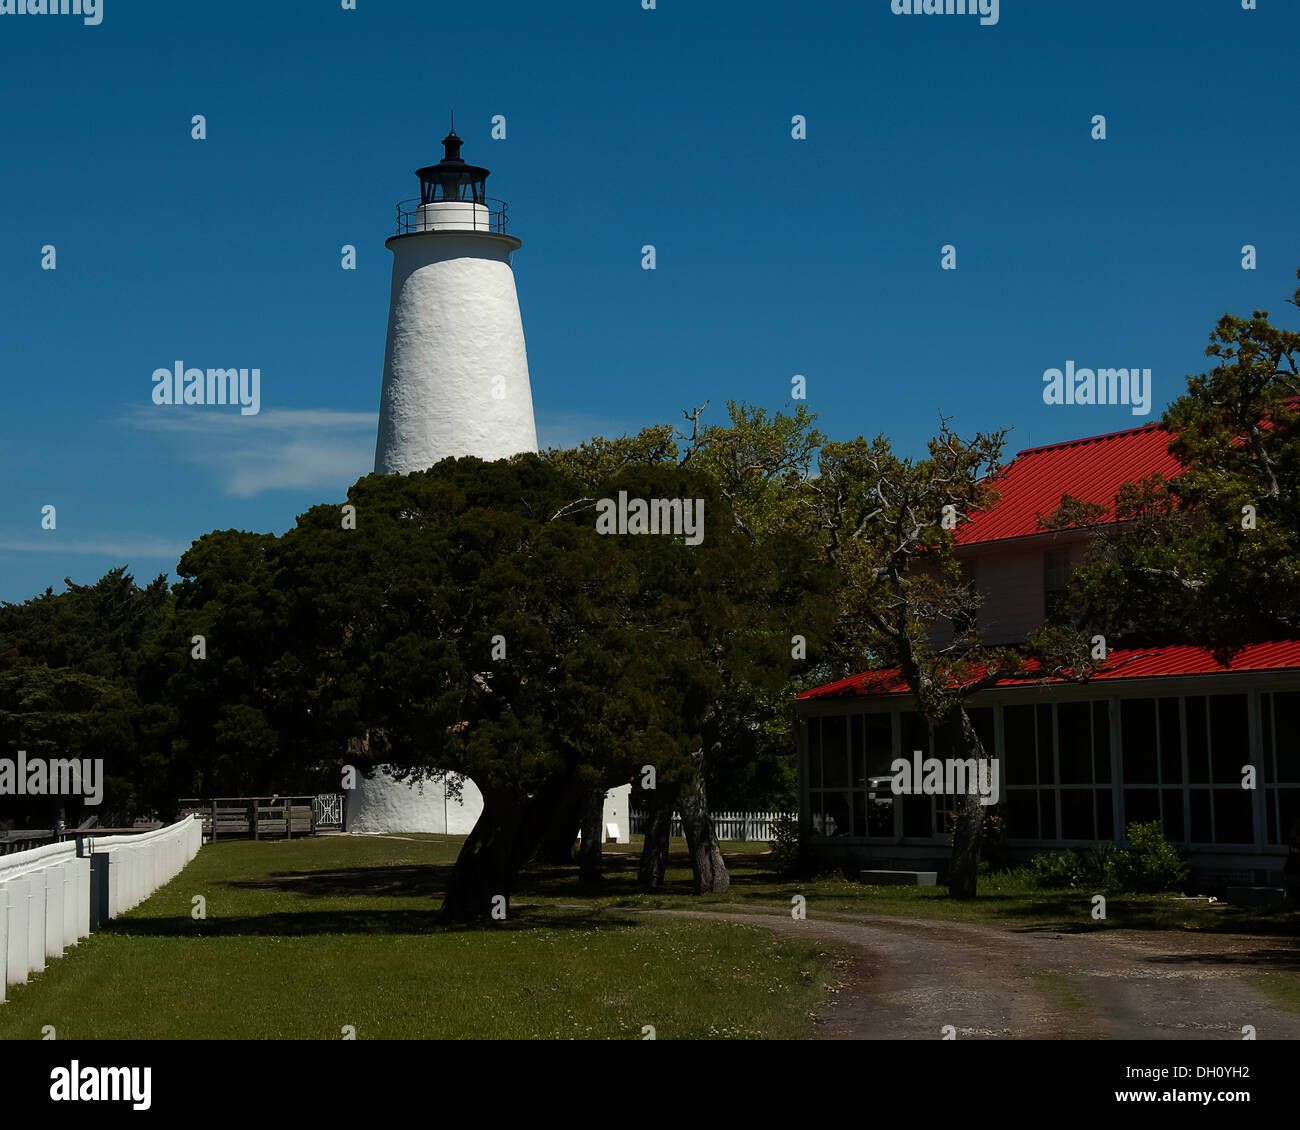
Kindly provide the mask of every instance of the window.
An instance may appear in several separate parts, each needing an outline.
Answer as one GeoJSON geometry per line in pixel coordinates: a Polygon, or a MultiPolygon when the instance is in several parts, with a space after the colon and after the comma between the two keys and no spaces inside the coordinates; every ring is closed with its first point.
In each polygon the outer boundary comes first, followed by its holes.
{"type": "Polygon", "coordinates": [[[815,837],[894,837],[894,797],[889,787],[890,765],[893,759],[893,733],[892,712],[833,716],[811,719],[808,724],[808,784],[810,816],[815,837]]]}
{"type": "Polygon", "coordinates": [[[1095,841],[1113,836],[1109,723],[1109,705],[1104,700],[1004,707],[1003,712],[1005,813],[1008,839],[1037,841],[1095,841]]]}
{"type": "Polygon", "coordinates": [[[1055,778],[1055,747],[1052,723],[1053,706],[1047,704],[1004,707],[1003,713],[1005,762],[1006,817],[1008,839],[1052,840],[1057,838],[1057,820],[1055,778]]]}
{"type": "MultiPolygon", "coordinates": [[[[934,835],[934,798],[919,794],[907,794],[897,798],[902,802],[903,836],[927,838],[934,835]]],[[[919,751],[923,760],[931,755],[929,725],[915,712],[900,713],[900,756],[911,760],[915,751],[919,751]]]]}
{"type": "MultiPolygon", "coordinates": [[[[1250,844],[1254,842],[1253,793],[1241,788],[1242,767],[1250,762],[1250,727],[1249,698],[1245,693],[1124,700],[1121,704],[1121,721],[1124,825],[1160,820],[1166,839],[1179,844],[1250,844]]],[[[1269,780],[1270,746],[1269,695],[1263,695],[1265,779],[1269,780]]],[[[1270,820],[1277,820],[1282,789],[1278,790],[1270,820]]],[[[1265,805],[1267,811],[1271,799],[1266,788],[1265,805]]]]}
{"type": "Polygon", "coordinates": [[[1264,803],[1266,820],[1266,843],[1284,846],[1293,839],[1300,839],[1300,692],[1261,694],[1264,803]]]}
{"type": "Polygon", "coordinates": [[[1132,823],[1160,822],[1165,837],[1175,843],[1184,843],[1186,826],[1183,791],[1179,786],[1183,779],[1183,744],[1180,700],[1176,696],[1156,699],[1127,699],[1120,702],[1121,776],[1123,787],[1123,829],[1132,823]]]}
{"type": "Polygon", "coordinates": [[[1250,844],[1254,842],[1252,791],[1241,789],[1242,769],[1250,760],[1249,701],[1245,694],[1189,697],[1185,703],[1191,797],[1196,815],[1192,822],[1193,841],[1221,844],[1250,844]],[[1191,766],[1191,752],[1194,744],[1197,752],[1197,763],[1191,766]],[[1204,838],[1207,810],[1209,819],[1209,838],[1204,838]]]}
{"type": "Polygon", "coordinates": [[[1044,573],[1044,592],[1045,596],[1044,615],[1046,619],[1051,619],[1064,611],[1070,581],[1071,569],[1068,549],[1058,548],[1045,550],[1043,563],[1044,573]]]}
{"type": "Polygon", "coordinates": [[[811,817],[814,835],[828,837],[846,836],[852,834],[849,751],[850,716],[840,715],[811,720],[809,731],[809,781],[811,817]]]}

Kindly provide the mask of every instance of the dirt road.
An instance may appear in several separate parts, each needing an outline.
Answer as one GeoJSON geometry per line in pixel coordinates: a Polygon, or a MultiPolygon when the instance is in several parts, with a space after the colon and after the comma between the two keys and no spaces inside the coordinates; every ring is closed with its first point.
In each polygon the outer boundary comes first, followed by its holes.
{"type": "Polygon", "coordinates": [[[1300,941],[1284,938],[1120,930],[1068,935],[929,920],[860,915],[852,921],[792,920],[789,915],[662,910],[650,913],[761,925],[782,938],[827,940],[851,945],[853,956],[839,963],[840,982],[831,1002],[815,1014],[819,1039],[941,1039],[945,1025],[954,1026],[957,1039],[1048,1039],[1241,1040],[1246,1024],[1254,1027],[1257,1039],[1300,1039],[1300,1016],[1284,1009],[1249,982],[1252,976],[1300,972],[1300,941]]]}

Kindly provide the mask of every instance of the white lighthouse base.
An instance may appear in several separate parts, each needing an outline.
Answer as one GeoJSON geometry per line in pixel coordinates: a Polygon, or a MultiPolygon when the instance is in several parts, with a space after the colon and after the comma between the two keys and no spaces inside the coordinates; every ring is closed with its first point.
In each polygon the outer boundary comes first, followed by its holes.
{"type": "Polygon", "coordinates": [[[458,835],[467,835],[472,829],[483,808],[482,795],[472,779],[460,778],[460,798],[450,794],[446,780],[403,781],[396,779],[381,767],[369,778],[358,776],[355,788],[346,795],[345,830],[349,832],[413,832],[458,835]]]}
{"type": "MultiPolygon", "coordinates": [[[[444,780],[402,781],[390,775],[381,767],[369,778],[359,775],[355,788],[346,795],[345,831],[356,833],[425,833],[468,836],[482,811],[482,793],[470,778],[460,777],[460,798],[451,794],[444,780]]],[[[602,819],[602,842],[630,843],[630,784],[610,789],[605,796],[602,819]]]]}

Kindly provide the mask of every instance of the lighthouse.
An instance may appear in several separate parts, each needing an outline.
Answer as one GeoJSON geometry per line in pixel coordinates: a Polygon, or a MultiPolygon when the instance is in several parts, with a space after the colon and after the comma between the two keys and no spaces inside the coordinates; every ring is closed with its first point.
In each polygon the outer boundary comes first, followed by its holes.
{"type": "MultiPolygon", "coordinates": [[[[506,232],[506,204],[485,196],[487,169],[465,163],[453,124],[440,162],[417,170],[421,196],[397,205],[397,232],[385,241],[394,257],[375,463],[377,473],[405,474],[429,468],[444,458],[470,456],[491,461],[538,449],[522,325],[510,256],[522,242],[506,232]]],[[[350,832],[469,834],[482,811],[482,793],[469,777],[407,783],[380,766],[368,777],[360,776],[346,798],[345,825],[350,832]]],[[[603,824],[606,838],[628,843],[630,786],[622,785],[606,794],[603,824]]]]}
{"type": "Polygon", "coordinates": [[[465,163],[454,125],[443,142],[444,156],[437,164],[418,169],[420,197],[397,204],[397,232],[385,242],[394,257],[374,471],[403,474],[428,468],[446,457],[475,456],[488,462],[538,448],[523,331],[511,260],[522,241],[506,232],[506,203],[486,197],[487,169],[465,163]]]}
{"type": "MultiPolygon", "coordinates": [[[[506,232],[506,204],[486,197],[487,169],[465,163],[453,124],[440,162],[417,170],[421,195],[397,204],[397,232],[385,241],[394,258],[374,471],[404,474],[427,469],[446,457],[475,456],[488,462],[538,448],[522,325],[510,256],[522,242],[506,232]]],[[[379,766],[371,776],[359,778],[347,798],[345,825],[352,832],[469,833],[482,810],[481,792],[468,777],[406,783],[379,766]]]]}

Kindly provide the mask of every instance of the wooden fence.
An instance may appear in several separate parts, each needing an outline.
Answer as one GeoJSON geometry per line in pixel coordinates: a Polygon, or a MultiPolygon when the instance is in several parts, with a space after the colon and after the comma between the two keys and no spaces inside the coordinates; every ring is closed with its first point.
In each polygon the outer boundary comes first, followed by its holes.
{"type": "Polygon", "coordinates": [[[193,815],[201,820],[204,838],[211,840],[223,837],[249,837],[256,839],[279,836],[292,839],[295,835],[314,835],[316,831],[314,797],[276,797],[235,797],[204,799],[186,798],[178,801],[178,813],[183,816],[193,815]]]}
{"type": "MultiPolygon", "coordinates": [[[[710,814],[717,839],[745,842],[773,841],[775,820],[783,814],[776,812],[716,812],[710,814]]],[[[633,834],[644,834],[648,813],[634,809],[630,814],[630,829],[633,834]]],[[[670,835],[676,837],[684,836],[679,812],[673,811],[670,825],[670,835]]]]}
{"type": "Polygon", "coordinates": [[[98,827],[89,821],[75,829],[40,829],[0,830],[0,857],[51,844],[74,839],[79,836],[100,836],[137,833],[156,829],[162,826],[161,821],[137,821],[133,827],[114,828],[98,827]]]}

